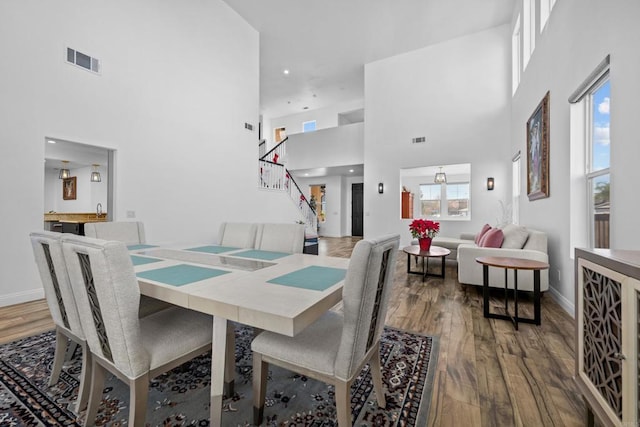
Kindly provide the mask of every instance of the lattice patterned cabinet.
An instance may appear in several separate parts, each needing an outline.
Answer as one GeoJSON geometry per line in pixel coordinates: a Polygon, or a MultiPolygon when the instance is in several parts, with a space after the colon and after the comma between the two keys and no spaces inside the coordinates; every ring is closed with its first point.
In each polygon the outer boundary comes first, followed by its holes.
{"type": "Polygon", "coordinates": [[[639,333],[640,311],[640,251],[594,250],[576,249],[576,381],[588,406],[587,418],[589,426],[594,424],[594,414],[602,424],[614,426],[636,426],[640,420],[640,361],[639,357],[640,339],[639,333]]]}

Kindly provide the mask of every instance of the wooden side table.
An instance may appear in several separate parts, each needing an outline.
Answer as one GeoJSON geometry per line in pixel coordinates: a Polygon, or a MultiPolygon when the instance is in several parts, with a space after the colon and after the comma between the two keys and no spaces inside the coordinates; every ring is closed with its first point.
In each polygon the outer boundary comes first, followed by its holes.
{"type": "Polygon", "coordinates": [[[423,282],[426,276],[432,276],[444,278],[445,276],[445,258],[451,253],[450,250],[442,247],[432,245],[429,251],[421,251],[419,245],[411,245],[403,248],[403,251],[408,254],[407,265],[407,274],[419,274],[423,276],[423,282]],[[432,257],[436,258],[441,257],[441,274],[436,274],[428,273],[428,259],[432,257]],[[422,272],[418,271],[411,271],[411,256],[419,257],[422,258],[422,272]]]}
{"type": "Polygon", "coordinates": [[[518,258],[504,257],[493,257],[477,257],[475,261],[483,265],[483,294],[484,318],[493,318],[507,320],[511,320],[514,324],[516,330],[518,330],[518,322],[541,325],[540,288],[540,271],[549,268],[549,264],[543,262],[518,258]],[[529,270],[533,271],[534,277],[534,318],[523,318],[518,315],[518,285],[517,276],[518,270],[529,270]],[[505,269],[505,314],[491,313],[489,309],[489,266],[505,269]],[[514,315],[510,315],[508,307],[508,270],[514,270],[514,315]]]}

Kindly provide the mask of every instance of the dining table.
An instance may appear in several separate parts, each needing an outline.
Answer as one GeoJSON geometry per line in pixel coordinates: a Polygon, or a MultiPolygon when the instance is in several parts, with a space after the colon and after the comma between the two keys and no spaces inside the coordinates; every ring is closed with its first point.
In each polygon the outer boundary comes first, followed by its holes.
{"type": "Polygon", "coordinates": [[[227,247],[215,245],[161,245],[141,244],[128,246],[139,284],[141,294],[179,306],[213,315],[210,408],[210,426],[222,426],[223,394],[233,395],[234,355],[234,322],[290,336],[295,336],[342,300],[342,290],[349,259],[298,253],[294,254],[253,249],[227,247]]]}

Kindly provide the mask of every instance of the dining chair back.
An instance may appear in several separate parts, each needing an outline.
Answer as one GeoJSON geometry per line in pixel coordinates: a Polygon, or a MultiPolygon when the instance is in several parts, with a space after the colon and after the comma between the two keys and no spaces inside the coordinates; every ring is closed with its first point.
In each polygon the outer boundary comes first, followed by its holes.
{"type": "Polygon", "coordinates": [[[107,240],[115,240],[124,242],[128,245],[137,244],[142,244],[146,243],[144,224],[141,222],[126,222],[96,222],[86,223],[84,228],[85,236],[92,238],[107,240]]]}
{"type": "Polygon", "coordinates": [[[255,249],[270,251],[290,253],[302,253],[304,246],[304,238],[305,228],[303,224],[273,223],[263,223],[258,225],[255,245],[255,249]]]}
{"type": "Polygon", "coordinates": [[[339,426],[351,426],[350,385],[366,363],[370,363],[376,399],[379,406],[385,407],[386,403],[383,391],[379,349],[381,336],[384,326],[388,302],[392,287],[399,242],[399,235],[390,235],[374,239],[361,240],[355,245],[345,278],[343,290],[343,312],[330,311],[293,338],[266,331],[257,336],[252,342],[254,394],[254,424],[259,425],[262,421],[266,390],[266,384],[269,362],[334,385],[339,426]]]}
{"type": "Polygon", "coordinates": [[[219,245],[224,246],[240,248],[253,248],[255,243],[257,228],[257,224],[249,223],[245,223],[223,222],[220,226],[218,236],[218,241],[219,245]]]}
{"type": "Polygon", "coordinates": [[[49,381],[49,387],[58,382],[67,351],[72,354],[76,346],[80,346],[82,350],[82,365],[79,383],[78,397],[76,403],[76,412],[80,412],[86,404],[89,390],[88,382],[90,378],[90,352],[87,345],[76,303],[70,283],[63,255],[61,241],[62,234],[57,232],[40,231],[30,233],[30,238],[35,259],[44,290],[47,303],[55,326],[56,344],[52,369],[49,381]],[[73,345],[68,348],[68,344],[73,345]]]}
{"type": "Polygon", "coordinates": [[[89,347],[93,354],[92,365],[93,375],[87,411],[86,425],[93,425],[104,386],[105,371],[109,371],[130,386],[129,425],[144,425],[147,407],[149,380],[159,374],[167,371],[211,349],[213,320],[210,316],[177,307],[162,310],[140,319],[138,315],[140,293],[131,258],[124,242],[106,241],[67,234],[62,237],[63,252],[70,280],[89,347]]]}

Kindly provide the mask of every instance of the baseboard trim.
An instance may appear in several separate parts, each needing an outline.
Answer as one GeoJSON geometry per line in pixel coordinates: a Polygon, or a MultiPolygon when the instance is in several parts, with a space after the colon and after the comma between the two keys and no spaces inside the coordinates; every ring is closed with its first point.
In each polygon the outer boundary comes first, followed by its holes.
{"type": "Polygon", "coordinates": [[[569,300],[561,294],[554,288],[550,286],[549,291],[553,299],[570,315],[575,319],[575,306],[574,302],[569,300]]]}
{"type": "Polygon", "coordinates": [[[5,295],[0,296],[0,307],[3,307],[23,303],[45,298],[44,291],[41,287],[40,289],[36,289],[5,295]]]}

